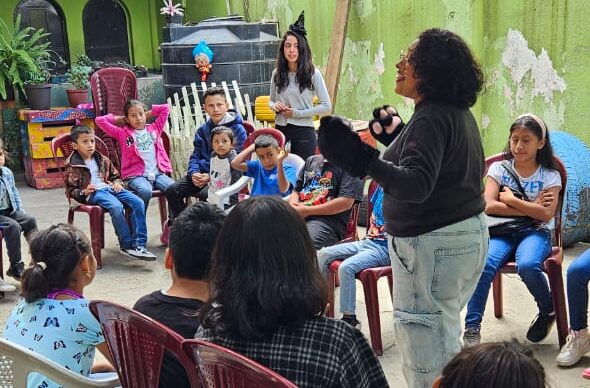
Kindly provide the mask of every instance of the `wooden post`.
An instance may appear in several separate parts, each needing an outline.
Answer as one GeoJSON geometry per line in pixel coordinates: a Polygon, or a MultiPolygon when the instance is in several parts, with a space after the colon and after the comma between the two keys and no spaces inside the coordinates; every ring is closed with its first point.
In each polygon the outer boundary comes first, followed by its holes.
{"type": "Polygon", "coordinates": [[[336,0],[336,11],[333,26],[331,43],[326,71],[326,84],[332,105],[332,109],[334,109],[336,102],[342,59],[347,31],[348,19],[352,0],[336,0]]]}

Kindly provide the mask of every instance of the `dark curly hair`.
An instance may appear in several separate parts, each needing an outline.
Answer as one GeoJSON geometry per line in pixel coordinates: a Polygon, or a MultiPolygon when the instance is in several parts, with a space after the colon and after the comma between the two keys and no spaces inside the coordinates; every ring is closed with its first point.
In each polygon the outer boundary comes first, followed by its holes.
{"type": "Polygon", "coordinates": [[[421,98],[425,101],[446,103],[464,109],[468,108],[474,105],[477,99],[477,94],[482,88],[484,78],[481,69],[464,40],[454,33],[447,30],[432,28],[421,33],[408,61],[414,68],[414,72],[418,80],[417,91],[421,98]]]}
{"type": "Polygon", "coordinates": [[[291,31],[287,31],[284,35],[277,53],[276,72],[274,78],[274,82],[279,93],[288,86],[289,82],[288,74],[289,70],[287,61],[284,54],[284,48],[285,42],[288,36],[294,36],[298,42],[298,55],[296,78],[301,93],[306,89],[314,90],[312,79],[315,72],[315,68],[312,59],[311,51],[306,37],[291,31]]]}

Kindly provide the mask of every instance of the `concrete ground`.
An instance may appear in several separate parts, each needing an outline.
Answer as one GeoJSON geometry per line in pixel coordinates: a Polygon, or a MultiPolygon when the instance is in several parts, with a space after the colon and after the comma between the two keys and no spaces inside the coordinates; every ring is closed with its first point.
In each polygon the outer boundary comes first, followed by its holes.
{"type": "MultiPolygon", "coordinates": [[[[142,262],[134,261],[120,255],[110,219],[106,217],[105,248],[102,253],[103,268],[99,270],[94,281],[85,291],[85,296],[91,299],[103,299],[113,301],[131,307],[136,300],[145,294],[169,286],[169,275],[163,264],[164,249],[159,242],[160,231],[158,210],[156,201],[152,201],[148,213],[148,248],[159,256],[157,262],[142,262]]],[[[509,340],[513,337],[526,344],[525,333],[536,312],[536,307],[532,298],[517,275],[504,275],[504,318],[496,319],[493,315],[493,307],[490,298],[483,324],[482,339],[484,342],[509,340]]],[[[531,345],[535,354],[544,366],[552,387],[572,388],[577,387],[590,387],[590,381],[581,379],[582,369],[590,366],[590,356],[585,357],[573,368],[558,368],[554,361],[559,349],[556,331],[554,329],[547,339],[538,344],[531,345]]],[[[18,184],[26,211],[36,217],[40,228],[45,228],[54,223],[66,221],[67,203],[62,189],[36,190],[25,185],[21,177],[18,184]]],[[[386,282],[383,278],[380,282],[381,319],[384,354],[380,359],[388,380],[392,387],[406,387],[401,372],[400,356],[393,339],[392,318],[392,308],[386,282]]],[[[0,327],[4,327],[8,315],[17,300],[17,293],[8,293],[4,299],[0,299],[0,327]]],[[[364,298],[361,285],[357,281],[357,313],[362,323],[362,332],[368,337],[368,326],[366,318],[364,298]]],[[[580,243],[566,250],[565,266],[567,267],[575,257],[588,248],[587,244],[580,243]]],[[[86,214],[76,213],[75,226],[89,233],[89,224],[86,214]]],[[[8,269],[8,259],[4,249],[3,259],[4,270],[8,269]]],[[[23,258],[28,262],[28,249],[23,247],[23,258]]],[[[11,278],[7,278],[9,282],[16,284],[11,278]]]]}

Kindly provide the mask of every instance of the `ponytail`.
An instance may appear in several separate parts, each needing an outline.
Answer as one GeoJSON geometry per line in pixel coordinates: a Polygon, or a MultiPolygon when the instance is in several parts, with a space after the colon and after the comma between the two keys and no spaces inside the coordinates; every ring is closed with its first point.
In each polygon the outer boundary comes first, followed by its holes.
{"type": "Polygon", "coordinates": [[[43,267],[36,265],[26,269],[23,274],[22,281],[22,289],[21,294],[27,303],[31,303],[38,299],[47,297],[49,291],[49,285],[44,275],[43,267]]]}
{"type": "Polygon", "coordinates": [[[84,234],[72,225],[59,223],[37,233],[31,241],[30,248],[33,265],[24,271],[22,281],[21,295],[28,304],[38,299],[46,298],[51,290],[68,288],[72,275],[80,260],[91,252],[90,243],[84,234]]]}

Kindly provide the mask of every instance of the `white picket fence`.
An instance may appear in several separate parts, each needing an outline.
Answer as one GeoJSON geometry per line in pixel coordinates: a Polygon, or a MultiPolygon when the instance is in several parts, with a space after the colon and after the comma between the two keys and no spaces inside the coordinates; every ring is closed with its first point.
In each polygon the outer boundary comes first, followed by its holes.
{"type": "MultiPolygon", "coordinates": [[[[189,158],[193,151],[193,143],[195,132],[207,119],[205,112],[202,109],[202,103],[200,100],[196,83],[191,83],[188,87],[186,86],[181,89],[181,96],[177,93],[167,100],[170,110],[169,125],[166,131],[170,137],[171,143],[171,148],[170,157],[173,169],[173,179],[180,179],[186,172],[189,158]]],[[[221,85],[224,90],[230,108],[234,108],[244,117],[248,117],[254,124],[256,128],[260,128],[260,123],[256,122],[252,111],[250,99],[248,93],[242,96],[237,81],[233,80],[229,86],[224,80],[221,85]]],[[[214,83],[207,85],[204,81],[200,85],[203,91],[211,87],[218,86],[214,83]]]]}

